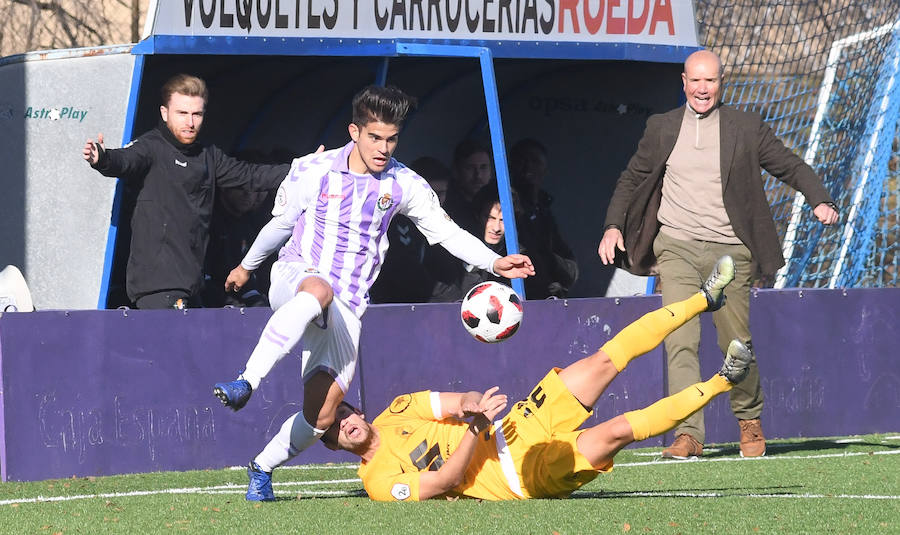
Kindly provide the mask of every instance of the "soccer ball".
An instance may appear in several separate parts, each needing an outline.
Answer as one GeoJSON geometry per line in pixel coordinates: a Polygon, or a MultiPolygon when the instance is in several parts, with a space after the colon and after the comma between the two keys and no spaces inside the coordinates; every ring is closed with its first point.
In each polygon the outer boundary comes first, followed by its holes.
{"type": "Polygon", "coordinates": [[[523,316],[523,307],[519,297],[512,288],[498,282],[488,281],[474,286],[463,299],[461,307],[461,319],[464,327],[474,338],[486,343],[496,343],[507,339],[515,334],[521,323],[523,316]]]}

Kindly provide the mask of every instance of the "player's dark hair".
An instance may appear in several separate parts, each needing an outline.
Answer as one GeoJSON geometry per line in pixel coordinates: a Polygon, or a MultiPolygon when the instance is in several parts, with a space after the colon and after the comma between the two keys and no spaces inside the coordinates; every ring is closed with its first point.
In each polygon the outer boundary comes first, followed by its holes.
{"type": "Polygon", "coordinates": [[[354,96],[352,105],[353,111],[352,122],[361,128],[372,122],[376,121],[401,127],[409,111],[415,109],[417,105],[417,99],[408,95],[394,86],[386,86],[369,85],[354,96]]]}
{"type": "MultiPolygon", "coordinates": [[[[340,420],[335,420],[322,436],[319,440],[329,449],[335,451],[340,449],[337,439],[337,435],[340,425],[340,420]]],[[[345,406],[353,412],[357,414],[363,414],[360,410],[351,404],[343,400],[339,403],[338,407],[345,406]]]]}
{"type": "Polygon", "coordinates": [[[186,74],[177,74],[169,79],[161,88],[161,104],[168,107],[172,94],[177,93],[189,96],[197,96],[202,98],[205,104],[208,99],[208,92],[206,84],[201,78],[186,74]]]}

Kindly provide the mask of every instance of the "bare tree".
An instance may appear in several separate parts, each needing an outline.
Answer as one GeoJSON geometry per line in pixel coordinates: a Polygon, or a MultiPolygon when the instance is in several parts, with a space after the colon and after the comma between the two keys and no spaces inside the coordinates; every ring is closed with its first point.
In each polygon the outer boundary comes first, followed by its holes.
{"type": "Polygon", "coordinates": [[[0,20],[5,21],[0,28],[0,56],[35,50],[70,48],[136,42],[140,36],[140,22],[146,14],[148,0],[120,0],[108,1],[86,0],[0,0],[0,20]]]}

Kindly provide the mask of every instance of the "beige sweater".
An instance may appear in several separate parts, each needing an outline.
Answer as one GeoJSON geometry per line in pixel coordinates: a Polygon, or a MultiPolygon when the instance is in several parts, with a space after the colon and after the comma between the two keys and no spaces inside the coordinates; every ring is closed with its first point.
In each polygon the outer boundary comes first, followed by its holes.
{"type": "Polygon", "coordinates": [[[735,235],[724,206],[720,167],[719,110],[715,109],[705,117],[696,113],[686,105],[685,111],[677,141],[666,163],[662,189],[662,199],[657,218],[661,224],[660,231],[674,238],[684,240],[698,240],[730,244],[742,243],[735,235]]]}

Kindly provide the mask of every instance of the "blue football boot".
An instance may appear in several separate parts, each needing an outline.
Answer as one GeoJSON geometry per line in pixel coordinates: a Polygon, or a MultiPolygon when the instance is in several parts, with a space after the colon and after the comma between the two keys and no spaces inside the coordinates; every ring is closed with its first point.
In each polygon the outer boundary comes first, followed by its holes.
{"type": "Polygon", "coordinates": [[[255,461],[250,461],[247,472],[249,479],[248,489],[246,495],[246,500],[251,501],[275,501],[271,478],[271,474],[263,471],[255,461]]]}
{"type": "Polygon", "coordinates": [[[217,383],[214,386],[214,393],[226,407],[236,411],[244,407],[250,398],[252,393],[252,388],[249,382],[243,379],[239,379],[234,381],[217,383]]]}

